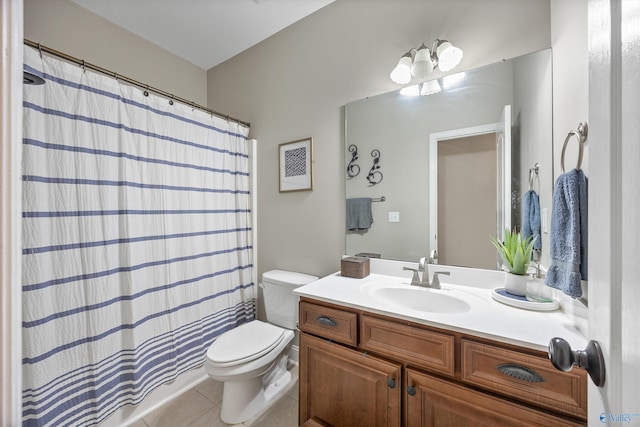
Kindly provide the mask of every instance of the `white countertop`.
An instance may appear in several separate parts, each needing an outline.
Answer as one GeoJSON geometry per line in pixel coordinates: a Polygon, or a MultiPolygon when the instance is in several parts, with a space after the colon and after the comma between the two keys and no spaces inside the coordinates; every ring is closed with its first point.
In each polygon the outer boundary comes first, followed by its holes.
{"type": "Polygon", "coordinates": [[[416,266],[409,263],[390,261],[371,260],[372,274],[362,279],[342,277],[339,272],[325,277],[294,290],[296,295],[407,320],[435,327],[473,335],[537,350],[546,351],[551,337],[561,337],[568,341],[573,349],[584,349],[588,341],[561,308],[554,311],[531,311],[506,305],[492,299],[493,289],[501,287],[502,272],[430,265],[431,275],[435,271],[450,271],[452,276],[441,276],[442,290],[433,290],[409,286],[412,272],[402,271],[402,266],[416,266]],[[382,286],[417,289],[460,297],[471,304],[471,309],[461,313],[440,313],[416,310],[393,304],[378,297],[371,291],[382,286]]]}

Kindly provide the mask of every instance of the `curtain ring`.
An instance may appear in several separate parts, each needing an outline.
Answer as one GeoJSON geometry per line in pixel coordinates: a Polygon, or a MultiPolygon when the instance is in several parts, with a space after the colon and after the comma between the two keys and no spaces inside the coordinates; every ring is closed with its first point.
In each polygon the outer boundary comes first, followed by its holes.
{"type": "Polygon", "coordinates": [[[564,142],[561,154],[561,169],[563,174],[565,172],[564,163],[565,153],[568,142],[572,136],[576,136],[579,146],[579,151],[576,169],[580,171],[583,155],[583,138],[581,134],[573,130],[568,133],[568,134],[564,142]]]}

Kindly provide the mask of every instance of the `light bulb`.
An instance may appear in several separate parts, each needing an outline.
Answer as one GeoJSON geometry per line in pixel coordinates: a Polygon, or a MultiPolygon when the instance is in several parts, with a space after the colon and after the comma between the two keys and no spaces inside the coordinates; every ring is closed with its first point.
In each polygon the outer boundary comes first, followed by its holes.
{"type": "Polygon", "coordinates": [[[413,63],[411,67],[411,74],[416,77],[421,78],[426,76],[433,71],[433,62],[431,61],[431,57],[429,49],[423,44],[416,52],[413,63]]]}
{"type": "Polygon", "coordinates": [[[454,46],[448,41],[444,41],[439,43],[436,49],[438,60],[438,67],[442,72],[448,71],[452,69],[459,64],[463,56],[462,50],[454,46]]]}
{"type": "Polygon", "coordinates": [[[404,96],[416,96],[420,95],[420,90],[419,85],[415,84],[417,85],[413,85],[405,87],[400,90],[400,94],[404,96]]]}
{"type": "Polygon", "coordinates": [[[441,88],[437,80],[430,80],[432,81],[427,81],[422,84],[422,89],[421,87],[420,95],[429,95],[437,93],[441,91],[441,88]]]}
{"type": "Polygon", "coordinates": [[[404,84],[408,83],[411,79],[411,65],[412,61],[410,53],[406,53],[400,60],[394,69],[390,74],[390,77],[392,81],[398,84],[404,84]]]}

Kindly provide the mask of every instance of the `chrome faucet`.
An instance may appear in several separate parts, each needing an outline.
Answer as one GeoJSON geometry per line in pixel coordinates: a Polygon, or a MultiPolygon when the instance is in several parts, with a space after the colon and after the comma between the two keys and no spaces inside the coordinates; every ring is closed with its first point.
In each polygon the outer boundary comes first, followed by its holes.
{"type": "Polygon", "coordinates": [[[410,284],[414,286],[422,286],[421,281],[420,275],[418,269],[416,269],[408,267],[403,267],[403,270],[410,271],[414,272],[413,273],[412,279],[410,284]]]}
{"type": "Polygon", "coordinates": [[[433,288],[437,289],[441,289],[439,278],[440,275],[445,275],[449,276],[451,272],[439,271],[438,272],[434,272],[432,281],[430,287],[433,288]]]}
{"type": "Polygon", "coordinates": [[[421,285],[425,286],[423,285],[429,286],[429,273],[428,269],[429,261],[424,257],[422,257],[419,261],[419,266],[418,270],[422,273],[421,280],[421,285]]]}
{"type": "Polygon", "coordinates": [[[413,271],[412,279],[410,284],[414,286],[426,287],[427,288],[439,289],[441,288],[439,279],[439,275],[450,275],[450,272],[439,271],[434,273],[433,277],[433,281],[429,282],[429,271],[428,267],[429,263],[424,256],[420,260],[418,265],[418,269],[407,267],[403,267],[403,270],[413,271]]]}

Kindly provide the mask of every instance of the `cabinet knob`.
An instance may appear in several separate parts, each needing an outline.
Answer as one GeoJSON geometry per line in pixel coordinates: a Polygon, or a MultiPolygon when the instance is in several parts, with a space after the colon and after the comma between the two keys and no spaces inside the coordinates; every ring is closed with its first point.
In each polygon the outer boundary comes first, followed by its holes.
{"type": "Polygon", "coordinates": [[[336,322],[331,318],[327,316],[321,315],[316,318],[316,321],[322,325],[327,326],[337,326],[337,322],[336,322]]]}
{"type": "Polygon", "coordinates": [[[556,337],[551,339],[548,348],[548,352],[549,358],[554,367],[562,371],[567,372],[571,370],[574,365],[587,371],[596,386],[601,387],[605,384],[605,366],[603,354],[598,341],[590,340],[585,350],[579,350],[573,351],[569,343],[565,340],[561,338],[556,337]]]}
{"type": "Polygon", "coordinates": [[[387,383],[389,388],[393,389],[394,387],[395,389],[396,384],[395,379],[391,378],[390,380],[389,378],[387,383]]]}
{"type": "Polygon", "coordinates": [[[415,396],[416,394],[416,390],[414,386],[407,386],[407,393],[411,396],[415,396]]]}

